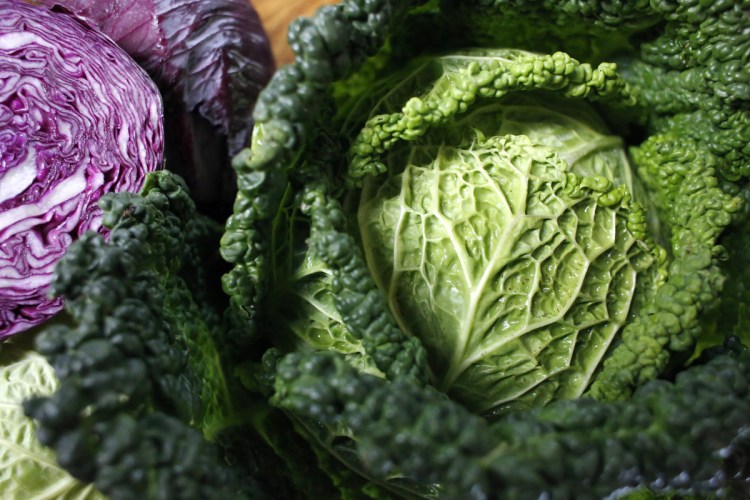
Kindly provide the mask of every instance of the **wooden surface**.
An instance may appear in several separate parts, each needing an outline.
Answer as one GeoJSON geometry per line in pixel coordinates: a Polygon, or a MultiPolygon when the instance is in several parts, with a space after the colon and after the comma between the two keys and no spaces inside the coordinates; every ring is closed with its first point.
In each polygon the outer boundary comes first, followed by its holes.
{"type": "Polygon", "coordinates": [[[260,16],[271,41],[272,48],[277,65],[288,63],[293,60],[293,54],[287,43],[287,27],[292,20],[298,17],[311,15],[322,5],[337,3],[338,0],[250,0],[260,16]]]}

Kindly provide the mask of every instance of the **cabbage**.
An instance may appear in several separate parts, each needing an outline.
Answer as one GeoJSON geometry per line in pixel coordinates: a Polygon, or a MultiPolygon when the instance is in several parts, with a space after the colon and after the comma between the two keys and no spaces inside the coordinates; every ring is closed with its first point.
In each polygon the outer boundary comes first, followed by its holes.
{"type": "MultiPolygon", "coordinates": [[[[364,251],[375,282],[387,295],[390,308],[403,331],[422,340],[438,387],[480,414],[490,415],[581,396],[593,379],[598,366],[628,320],[651,298],[666,271],[661,265],[664,253],[648,236],[646,212],[633,195],[636,184],[620,139],[610,135],[586,101],[532,95],[515,95],[475,105],[471,111],[420,138],[395,146],[383,161],[388,174],[364,179],[358,217],[364,251]]],[[[472,57],[468,54],[441,58],[444,64],[457,64],[472,57]]],[[[509,51],[499,50],[483,54],[501,61],[509,51]]]]}
{"type": "Polygon", "coordinates": [[[4,3],[0,18],[0,339],[44,321],[62,308],[61,300],[47,297],[47,291],[54,265],[74,239],[89,230],[104,232],[97,202],[105,192],[139,191],[146,173],[161,168],[163,155],[162,103],[157,88],[142,69],[112,41],[81,20],[66,12],[53,11],[14,0],[4,3]]]}
{"type": "Polygon", "coordinates": [[[223,220],[229,213],[237,189],[229,159],[248,144],[253,124],[252,110],[259,92],[270,78],[275,67],[269,41],[257,12],[247,0],[39,0],[40,4],[52,7],[59,5],[90,21],[110,37],[147,71],[161,89],[165,105],[166,158],[170,169],[184,178],[201,211],[223,220]]]}

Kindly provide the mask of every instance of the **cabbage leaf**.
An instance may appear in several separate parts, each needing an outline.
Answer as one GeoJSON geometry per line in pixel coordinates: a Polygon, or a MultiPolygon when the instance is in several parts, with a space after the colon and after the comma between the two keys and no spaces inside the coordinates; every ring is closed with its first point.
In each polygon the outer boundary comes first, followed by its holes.
{"type": "Polygon", "coordinates": [[[33,396],[46,396],[57,390],[59,385],[53,369],[45,357],[33,349],[33,333],[17,337],[0,344],[0,490],[6,498],[20,498],[80,500],[96,500],[105,498],[90,485],[77,480],[57,463],[55,453],[37,440],[35,422],[24,414],[23,402],[33,396]]]}

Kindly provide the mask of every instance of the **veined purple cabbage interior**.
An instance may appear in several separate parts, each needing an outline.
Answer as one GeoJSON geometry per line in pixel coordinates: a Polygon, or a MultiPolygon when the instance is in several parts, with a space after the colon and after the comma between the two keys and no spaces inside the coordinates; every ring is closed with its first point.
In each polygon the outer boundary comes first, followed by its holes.
{"type": "Polygon", "coordinates": [[[146,173],[161,168],[163,156],[162,102],[159,92],[147,75],[127,54],[107,37],[71,15],[13,0],[4,0],[0,16],[0,339],[40,323],[62,309],[61,300],[48,298],[47,293],[54,265],[74,239],[89,229],[104,233],[97,201],[105,192],[140,191],[146,173]]]}

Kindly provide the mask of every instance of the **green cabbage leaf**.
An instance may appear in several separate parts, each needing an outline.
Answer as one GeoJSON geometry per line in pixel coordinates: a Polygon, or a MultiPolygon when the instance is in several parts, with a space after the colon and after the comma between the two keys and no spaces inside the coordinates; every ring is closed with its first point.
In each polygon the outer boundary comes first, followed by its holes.
{"type": "Polygon", "coordinates": [[[45,357],[33,349],[33,331],[28,334],[16,337],[0,345],[0,490],[6,498],[19,498],[82,500],[97,500],[106,498],[90,484],[84,483],[74,478],[58,464],[54,452],[40,443],[36,434],[37,428],[33,420],[24,414],[23,403],[28,398],[49,395],[58,389],[59,385],[53,369],[45,357]]]}

